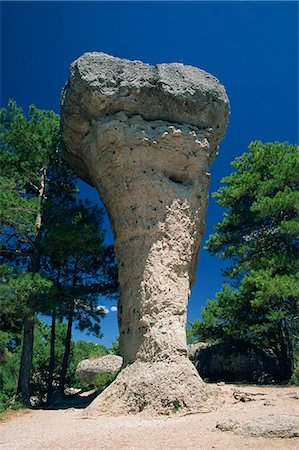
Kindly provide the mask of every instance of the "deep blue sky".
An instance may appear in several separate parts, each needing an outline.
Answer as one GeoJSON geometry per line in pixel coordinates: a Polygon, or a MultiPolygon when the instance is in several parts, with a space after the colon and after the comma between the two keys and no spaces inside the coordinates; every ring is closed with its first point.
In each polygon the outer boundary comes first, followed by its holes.
{"type": "MultiPolygon", "coordinates": [[[[243,153],[251,140],[298,142],[298,2],[278,2],[81,2],[1,2],[1,106],[6,106],[10,97],[26,110],[29,104],[35,103],[40,109],[52,109],[58,113],[60,92],[67,78],[70,63],[86,51],[103,51],[115,56],[140,60],[152,64],[167,62],[180,62],[196,66],[212,73],[225,85],[231,102],[231,116],[226,138],[221,145],[219,155],[212,169],[211,191],[217,190],[222,177],[231,172],[230,162],[237,156],[243,153]]],[[[221,262],[202,250],[196,284],[193,289],[187,316],[192,320],[200,316],[200,310],[207,298],[212,298],[221,286],[221,262]]],[[[109,346],[117,334],[116,312],[109,312],[103,322],[104,339],[99,342],[109,346]]],[[[211,199],[207,220],[207,236],[222,216],[223,211],[211,199]]],[[[81,192],[98,201],[97,192],[81,183],[81,192]]],[[[105,302],[106,306],[112,307],[113,302],[105,302]]],[[[75,338],[79,338],[79,334],[75,331],[75,338]]],[[[107,238],[111,240],[110,230],[107,238]]]]}

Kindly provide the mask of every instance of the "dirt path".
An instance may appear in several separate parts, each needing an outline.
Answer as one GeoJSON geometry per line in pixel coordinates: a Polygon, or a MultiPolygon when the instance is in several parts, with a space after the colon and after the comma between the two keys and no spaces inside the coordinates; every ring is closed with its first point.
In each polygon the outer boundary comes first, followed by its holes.
{"type": "MultiPolygon", "coordinates": [[[[85,418],[84,410],[75,408],[52,410],[37,410],[15,416],[0,424],[0,449],[15,450],[21,449],[32,450],[61,450],[69,449],[92,450],[98,449],[117,450],[178,450],[217,449],[222,450],[265,449],[299,449],[299,437],[285,438],[271,437],[271,432],[267,432],[270,437],[249,436],[246,432],[249,428],[238,429],[235,425],[236,420],[239,424],[268,422],[275,423],[277,418],[283,418],[285,424],[297,417],[299,422],[299,389],[292,387],[266,387],[226,385],[221,387],[224,404],[216,410],[208,413],[180,417],[176,416],[156,419],[137,416],[112,417],[104,416],[99,416],[95,418],[85,418]],[[222,431],[216,427],[217,423],[224,423],[224,428],[232,431],[222,431]]],[[[259,434],[260,428],[251,427],[251,433],[259,434]]]]}

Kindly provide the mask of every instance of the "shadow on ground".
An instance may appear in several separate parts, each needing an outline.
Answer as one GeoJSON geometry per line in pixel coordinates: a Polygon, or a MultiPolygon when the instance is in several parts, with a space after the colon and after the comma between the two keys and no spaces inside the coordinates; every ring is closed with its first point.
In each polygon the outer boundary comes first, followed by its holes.
{"type": "Polygon", "coordinates": [[[39,410],[55,410],[75,408],[76,409],[83,409],[90,405],[90,404],[101,392],[101,390],[82,390],[74,394],[65,395],[64,397],[58,396],[54,397],[52,403],[48,405],[44,404],[33,407],[30,409],[39,410]]]}

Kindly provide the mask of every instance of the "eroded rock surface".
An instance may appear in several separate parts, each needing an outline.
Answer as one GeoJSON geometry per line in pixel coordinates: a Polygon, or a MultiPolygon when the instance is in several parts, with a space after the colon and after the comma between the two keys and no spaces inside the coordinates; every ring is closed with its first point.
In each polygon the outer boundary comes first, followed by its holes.
{"type": "Polygon", "coordinates": [[[118,311],[121,350],[124,361],[124,368],[115,381],[97,398],[92,407],[104,412],[119,413],[140,411],[147,407],[163,414],[179,408],[188,411],[201,411],[206,388],[187,356],[185,329],[187,304],[191,286],[194,282],[201,240],[204,233],[211,165],[217,151],[219,141],[224,137],[229,111],[228,100],[223,86],[211,75],[194,67],[177,64],[163,64],[153,67],[138,61],[127,61],[100,53],[87,53],[72,64],[69,79],[62,96],[62,118],[64,139],[66,146],[65,156],[81,177],[96,187],[109,215],[115,239],[115,249],[118,261],[121,296],[118,311]]]}

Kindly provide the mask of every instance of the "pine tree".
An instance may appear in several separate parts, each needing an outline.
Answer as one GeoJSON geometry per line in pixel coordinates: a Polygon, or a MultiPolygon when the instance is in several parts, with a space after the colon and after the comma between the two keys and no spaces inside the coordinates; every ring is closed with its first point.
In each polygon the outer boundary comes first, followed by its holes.
{"type": "Polygon", "coordinates": [[[30,404],[30,375],[33,353],[33,332],[37,313],[41,312],[52,315],[50,355],[48,375],[48,396],[51,397],[55,362],[55,334],[56,320],[66,317],[68,321],[65,355],[63,361],[61,375],[61,390],[63,390],[69,358],[72,325],[74,321],[81,330],[86,329],[93,334],[100,335],[100,322],[103,312],[98,307],[98,295],[114,295],[117,291],[117,271],[113,249],[104,245],[104,232],[102,228],[102,212],[95,206],[86,201],[79,201],[75,175],[60,155],[60,136],[59,117],[52,112],[39,110],[33,106],[30,107],[28,120],[15,102],[11,101],[6,109],[0,111],[0,140],[1,144],[0,161],[1,165],[0,188],[1,260],[5,263],[1,268],[1,281],[0,288],[2,312],[1,320],[4,327],[1,337],[1,345],[12,338],[12,333],[18,336],[23,325],[23,345],[18,386],[18,391],[26,404],[30,404]]]}
{"type": "MultiPolygon", "coordinates": [[[[60,142],[60,123],[57,115],[49,111],[40,111],[34,105],[30,107],[28,120],[14,101],[10,101],[7,109],[3,108],[0,113],[1,151],[1,175],[0,179],[1,189],[0,199],[1,213],[1,259],[13,267],[19,278],[18,283],[26,282],[29,287],[38,279],[40,289],[24,289],[22,316],[20,307],[17,314],[23,322],[23,347],[19,377],[18,390],[26,404],[30,404],[30,391],[29,386],[32,361],[34,324],[37,312],[45,307],[50,300],[55,302],[56,289],[52,289],[46,293],[42,286],[42,282],[49,287],[49,278],[43,269],[43,242],[45,238],[45,231],[55,216],[56,206],[70,199],[74,202],[74,195],[77,191],[75,176],[60,156],[59,150],[60,142]],[[30,272],[32,280],[31,285],[27,278],[30,272]]],[[[11,292],[7,290],[2,302],[10,305],[10,321],[12,316],[12,308],[17,304],[16,299],[12,299],[11,292]]],[[[9,284],[17,282],[14,276],[9,284]]]]}
{"type": "Polygon", "coordinates": [[[236,159],[232,164],[235,171],[221,181],[226,184],[214,194],[219,204],[226,209],[222,221],[215,226],[215,232],[207,242],[207,249],[211,254],[230,261],[230,266],[224,272],[227,282],[213,300],[208,301],[202,312],[203,321],[194,321],[190,335],[208,339],[228,340],[239,339],[273,349],[280,361],[282,379],[288,379],[292,373],[295,345],[298,338],[298,283],[297,268],[298,246],[299,172],[298,147],[283,143],[269,143],[253,142],[249,147],[249,152],[236,159]]]}
{"type": "MultiPolygon", "coordinates": [[[[59,131],[59,117],[51,111],[42,111],[33,106],[29,107],[29,115],[28,120],[15,102],[10,101],[8,107],[0,110],[0,140],[1,144],[0,161],[1,168],[0,185],[0,193],[1,255],[3,260],[15,266],[19,266],[34,279],[40,271],[41,257],[40,241],[42,237],[43,213],[47,198],[48,172],[52,155],[57,153],[60,136],[59,131]]],[[[32,361],[34,322],[38,293],[34,288],[26,300],[26,307],[23,322],[23,346],[18,385],[18,393],[22,396],[25,403],[29,404],[30,394],[29,386],[32,361]]]]}
{"type": "MultiPolygon", "coordinates": [[[[100,329],[100,321],[104,314],[104,310],[98,306],[98,296],[110,297],[117,295],[118,290],[116,262],[112,247],[104,245],[104,233],[102,227],[102,221],[103,211],[87,201],[83,202],[71,197],[55,208],[53,219],[45,229],[46,235],[43,242],[44,255],[48,257],[44,259],[44,268],[46,275],[56,281],[56,298],[64,299],[56,304],[52,310],[52,331],[55,326],[55,319],[56,315],[67,317],[67,329],[65,343],[65,351],[61,369],[60,386],[60,393],[63,395],[70,352],[71,336],[74,322],[81,331],[85,330],[101,338],[100,329]]],[[[49,400],[52,392],[51,380],[49,380],[49,400]]],[[[53,333],[53,342],[55,339],[55,333],[53,333]]],[[[49,363],[53,366],[52,358],[49,363]]],[[[52,352],[54,359],[54,348],[52,352]]]]}

